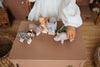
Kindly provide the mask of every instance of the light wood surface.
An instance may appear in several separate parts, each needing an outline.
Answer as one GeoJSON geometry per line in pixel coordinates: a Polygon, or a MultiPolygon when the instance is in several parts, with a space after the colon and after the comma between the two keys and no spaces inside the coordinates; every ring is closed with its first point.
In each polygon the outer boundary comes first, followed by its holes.
{"type": "Polygon", "coordinates": [[[89,19],[84,22],[82,28],[81,26],[82,35],[85,45],[88,58],[86,63],[84,67],[95,67],[94,64],[94,52],[96,48],[96,47],[100,46],[100,23],[99,23],[96,25],[95,26],[94,19],[96,18],[91,18],[93,19],[89,19]]]}

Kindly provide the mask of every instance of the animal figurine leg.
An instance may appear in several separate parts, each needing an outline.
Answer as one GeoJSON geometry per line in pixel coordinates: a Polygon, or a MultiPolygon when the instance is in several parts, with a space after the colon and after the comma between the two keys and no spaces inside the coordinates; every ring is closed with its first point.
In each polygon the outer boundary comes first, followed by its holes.
{"type": "Polygon", "coordinates": [[[64,44],[64,40],[61,40],[61,44],[64,44]]]}
{"type": "Polygon", "coordinates": [[[41,33],[42,32],[36,32],[36,36],[39,36],[41,33]]]}
{"type": "Polygon", "coordinates": [[[30,37],[29,40],[28,39],[27,44],[31,44],[32,40],[30,37]]]}
{"type": "Polygon", "coordinates": [[[71,43],[73,40],[70,40],[71,43]]]}
{"type": "Polygon", "coordinates": [[[55,35],[55,31],[50,31],[52,32],[48,32],[49,35],[55,35]]]}
{"type": "Polygon", "coordinates": [[[23,43],[24,41],[25,40],[21,38],[20,41],[21,42],[23,43]]]}
{"type": "Polygon", "coordinates": [[[43,33],[47,34],[48,32],[47,28],[44,28],[42,32],[43,33]]]}

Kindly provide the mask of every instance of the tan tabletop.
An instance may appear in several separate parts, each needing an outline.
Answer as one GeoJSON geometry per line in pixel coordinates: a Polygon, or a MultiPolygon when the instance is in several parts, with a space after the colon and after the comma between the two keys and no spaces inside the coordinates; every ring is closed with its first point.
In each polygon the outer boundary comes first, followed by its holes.
{"type": "MultiPolygon", "coordinates": [[[[83,43],[80,29],[78,29],[80,28],[76,29],[76,37],[74,41],[70,43],[69,41],[65,41],[64,45],[60,45],[62,44],[59,42],[54,41],[54,36],[45,34],[40,34],[40,36],[33,38],[33,40],[31,44],[29,46],[26,42],[25,40],[24,43],[20,43],[20,41],[19,41],[17,36],[15,40],[16,41],[14,41],[12,49],[10,53],[10,56],[8,56],[12,59],[26,59],[41,60],[85,60],[86,58],[85,50],[84,45],[83,43]]],[[[28,29],[28,25],[31,23],[34,23],[32,22],[26,21],[22,21],[22,22],[19,28],[19,31],[26,31],[30,30],[28,29]]],[[[61,26],[62,24],[62,22],[58,22],[58,26],[61,26]]]]}

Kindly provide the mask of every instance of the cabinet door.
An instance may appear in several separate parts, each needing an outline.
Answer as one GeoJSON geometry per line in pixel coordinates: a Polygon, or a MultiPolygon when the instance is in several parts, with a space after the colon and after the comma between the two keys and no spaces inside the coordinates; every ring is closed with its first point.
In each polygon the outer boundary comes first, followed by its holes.
{"type": "Polygon", "coordinates": [[[26,0],[4,0],[5,3],[8,9],[9,9],[13,16],[15,16],[16,19],[26,19],[26,18],[28,15],[30,10],[28,8],[25,3],[26,0]]]}
{"type": "Polygon", "coordinates": [[[21,59],[11,59],[11,60],[15,66],[20,67],[83,67],[85,62],[85,60],[32,60],[34,59],[29,60],[23,59],[25,60],[21,59]]]}

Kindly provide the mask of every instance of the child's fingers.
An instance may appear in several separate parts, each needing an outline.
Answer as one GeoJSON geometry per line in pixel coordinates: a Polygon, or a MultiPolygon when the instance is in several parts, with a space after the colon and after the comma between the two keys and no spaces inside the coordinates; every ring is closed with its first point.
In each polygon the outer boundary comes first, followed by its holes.
{"type": "Polygon", "coordinates": [[[29,7],[31,4],[31,2],[29,2],[29,7]]]}
{"type": "Polygon", "coordinates": [[[71,33],[70,36],[70,40],[74,40],[75,38],[75,33],[71,33]]]}
{"type": "Polygon", "coordinates": [[[73,35],[73,41],[75,38],[75,32],[73,35]]]}
{"type": "Polygon", "coordinates": [[[69,33],[67,33],[67,37],[69,40],[70,36],[69,33]]]}
{"type": "Polygon", "coordinates": [[[74,34],[70,33],[70,40],[73,40],[73,35],[74,34]]]}

